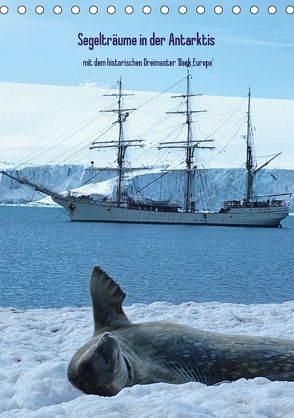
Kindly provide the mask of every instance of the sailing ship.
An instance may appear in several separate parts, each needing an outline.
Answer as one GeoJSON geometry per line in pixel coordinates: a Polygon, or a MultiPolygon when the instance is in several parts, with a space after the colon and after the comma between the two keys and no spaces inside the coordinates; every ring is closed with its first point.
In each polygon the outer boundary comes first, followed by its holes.
{"type": "Polygon", "coordinates": [[[27,179],[16,177],[4,171],[2,173],[22,184],[28,185],[41,192],[51,196],[54,201],[65,209],[72,221],[112,222],[123,223],[168,224],[240,226],[271,227],[279,227],[282,220],[288,216],[289,208],[283,197],[286,193],[264,196],[255,196],[253,190],[255,175],[281,153],[276,155],[259,167],[254,164],[253,151],[253,131],[251,121],[251,93],[249,87],[247,117],[246,154],[246,192],[243,200],[233,200],[225,201],[223,207],[216,211],[204,211],[198,210],[193,195],[194,179],[197,168],[194,164],[195,152],[201,149],[213,149],[212,139],[195,139],[192,132],[193,114],[204,111],[192,109],[192,97],[197,95],[191,93],[191,75],[188,68],[186,80],[186,92],[177,97],[183,98],[185,102],[185,110],[170,113],[178,113],[185,116],[186,136],[185,140],[161,142],[157,149],[179,149],[185,152],[185,168],[181,170],[185,177],[182,202],[168,200],[138,199],[129,196],[124,189],[125,174],[130,169],[125,167],[125,158],[127,149],[131,147],[143,147],[141,139],[133,140],[127,139],[125,133],[125,124],[130,112],[136,109],[123,108],[123,97],[128,94],[123,93],[121,78],[117,94],[110,94],[117,98],[117,108],[104,111],[118,114],[116,121],[119,128],[118,139],[98,142],[93,142],[90,149],[99,149],[112,148],[116,149],[117,170],[115,199],[105,196],[94,197],[90,196],[80,196],[70,192],[65,195],[54,192],[27,179]]]}

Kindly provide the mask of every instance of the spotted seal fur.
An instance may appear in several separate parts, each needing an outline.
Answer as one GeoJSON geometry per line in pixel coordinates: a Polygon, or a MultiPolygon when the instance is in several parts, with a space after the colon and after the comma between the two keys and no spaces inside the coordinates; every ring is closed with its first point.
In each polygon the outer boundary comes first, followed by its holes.
{"type": "Polygon", "coordinates": [[[122,303],[126,296],[115,282],[100,267],[94,267],[91,278],[90,284],[94,321],[94,336],[75,353],[69,364],[68,377],[71,383],[85,393],[103,396],[113,396],[124,388],[138,384],[149,384],[159,382],[178,384],[195,381],[210,385],[226,381],[234,381],[240,378],[250,379],[259,376],[274,380],[294,381],[294,341],[270,338],[227,335],[203,331],[179,324],[162,322],[131,323],[122,309],[122,303]]]}

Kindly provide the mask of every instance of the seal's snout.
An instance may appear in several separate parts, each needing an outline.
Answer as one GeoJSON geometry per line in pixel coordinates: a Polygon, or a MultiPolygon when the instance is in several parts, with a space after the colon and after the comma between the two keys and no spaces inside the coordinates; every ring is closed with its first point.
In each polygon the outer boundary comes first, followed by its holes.
{"type": "Polygon", "coordinates": [[[122,387],[118,386],[120,373],[120,368],[121,358],[119,345],[115,337],[114,337],[109,333],[104,333],[97,342],[88,348],[79,359],[78,364],[74,367],[69,367],[68,374],[69,380],[78,388],[88,394],[96,394],[102,396],[114,396],[122,387]]]}
{"type": "Polygon", "coordinates": [[[109,333],[104,333],[96,345],[93,354],[97,361],[101,363],[105,363],[105,367],[106,366],[114,368],[118,362],[119,354],[119,346],[117,340],[109,333]]]}
{"type": "Polygon", "coordinates": [[[118,344],[115,338],[109,332],[105,332],[101,337],[98,343],[98,344],[102,346],[105,345],[113,346],[117,346],[118,344]]]}

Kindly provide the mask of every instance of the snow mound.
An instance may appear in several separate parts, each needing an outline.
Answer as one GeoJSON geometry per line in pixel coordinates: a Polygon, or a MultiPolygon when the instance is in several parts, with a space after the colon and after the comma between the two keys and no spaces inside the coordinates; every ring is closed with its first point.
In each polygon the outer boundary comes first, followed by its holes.
{"type": "MultiPolygon", "coordinates": [[[[68,363],[74,352],[89,339],[92,333],[92,313],[90,308],[66,308],[58,309],[38,309],[34,310],[0,309],[1,320],[0,397],[0,417],[34,418],[79,417],[146,417],[178,418],[189,417],[208,418],[249,417],[253,418],[268,417],[292,418],[294,410],[294,382],[271,382],[263,378],[256,378],[252,380],[241,379],[235,382],[210,387],[194,382],[181,385],[157,384],[137,386],[126,388],[113,398],[106,398],[83,394],[69,383],[66,376],[68,363]]],[[[178,322],[210,331],[226,333],[293,338],[294,316],[294,301],[281,304],[255,305],[243,305],[215,303],[198,303],[192,302],[175,305],[164,302],[155,302],[149,305],[135,304],[125,308],[127,314],[132,321],[137,322],[157,320],[178,322]]]]}

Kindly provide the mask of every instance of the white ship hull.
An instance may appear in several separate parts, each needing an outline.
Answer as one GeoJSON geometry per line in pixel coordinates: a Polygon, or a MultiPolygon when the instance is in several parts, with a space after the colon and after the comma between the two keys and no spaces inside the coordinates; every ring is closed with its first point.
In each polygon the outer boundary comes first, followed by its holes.
{"type": "Polygon", "coordinates": [[[237,226],[278,227],[283,219],[287,217],[289,211],[287,206],[274,206],[250,208],[232,208],[226,212],[196,212],[192,213],[178,212],[168,212],[145,210],[122,208],[115,207],[109,203],[90,201],[82,201],[82,199],[70,198],[61,198],[53,197],[54,201],[61,206],[65,208],[72,221],[104,222],[131,223],[162,224],[210,225],[237,226]]]}

